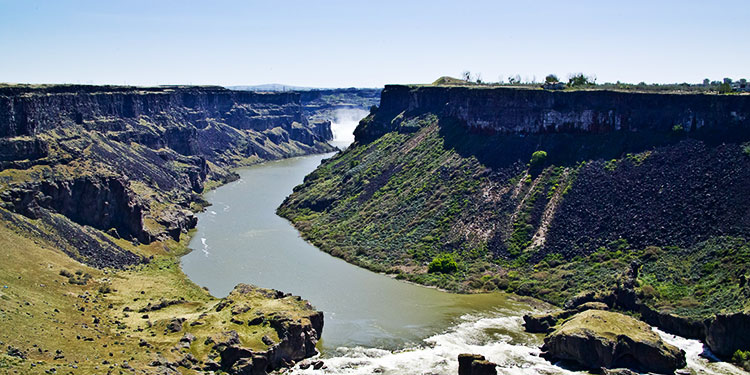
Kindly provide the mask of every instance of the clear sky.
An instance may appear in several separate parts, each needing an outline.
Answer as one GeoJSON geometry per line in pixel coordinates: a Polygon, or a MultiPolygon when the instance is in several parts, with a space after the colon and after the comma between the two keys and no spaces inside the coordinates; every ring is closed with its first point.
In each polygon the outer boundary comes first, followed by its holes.
{"type": "Polygon", "coordinates": [[[553,72],[562,78],[575,71],[595,75],[598,82],[698,82],[705,78],[750,78],[750,0],[726,1],[717,0],[519,1],[412,1],[408,0],[346,1],[190,1],[126,0],[64,1],[0,0],[0,82],[127,84],[133,85],[184,84],[248,85],[274,83],[319,87],[376,87],[388,83],[427,83],[443,75],[459,76],[463,70],[480,73],[486,82],[518,74],[529,81],[553,72]]]}

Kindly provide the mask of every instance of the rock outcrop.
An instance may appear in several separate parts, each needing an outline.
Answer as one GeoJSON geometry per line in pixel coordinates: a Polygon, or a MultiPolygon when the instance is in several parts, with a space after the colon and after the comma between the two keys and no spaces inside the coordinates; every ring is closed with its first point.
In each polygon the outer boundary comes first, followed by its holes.
{"type": "Polygon", "coordinates": [[[527,314],[523,316],[525,331],[532,333],[549,333],[553,331],[560,322],[580,312],[591,310],[607,310],[610,308],[606,304],[599,302],[588,302],[577,306],[572,309],[562,310],[544,314],[539,314],[531,315],[527,314]]]}
{"type": "Polygon", "coordinates": [[[746,312],[731,314],[720,314],[707,322],[706,337],[706,342],[712,352],[721,357],[728,358],[732,356],[737,350],[746,351],[750,350],[750,315],[746,312]]]}
{"type": "MultiPolygon", "coordinates": [[[[315,347],[321,336],[323,328],[323,312],[314,310],[306,301],[278,291],[262,289],[246,284],[239,284],[221,304],[225,306],[232,306],[232,319],[242,323],[246,321],[249,326],[257,326],[267,321],[269,327],[274,330],[279,340],[276,342],[267,336],[262,337],[263,344],[269,346],[263,351],[242,346],[240,337],[236,331],[228,331],[223,340],[214,340],[213,349],[220,353],[220,365],[223,370],[232,374],[264,374],[269,371],[292,366],[295,362],[316,355],[317,351],[315,347]],[[260,297],[274,299],[292,299],[280,302],[295,306],[303,306],[272,314],[260,320],[255,320],[262,311],[258,306],[246,302],[260,297]]],[[[223,306],[218,312],[224,310],[223,306]]]]}
{"type": "MultiPolygon", "coordinates": [[[[148,208],[136,200],[135,194],[128,190],[128,183],[121,178],[113,177],[81,177],[71,180],[47,180],[39,182],[28,183],[3,192],[2,199],[11,204],[10,209],[34,219],[41,217],[40,210],[45,209],[60,213],[78,224],[91,226],[104,231],[114,229],[118,235],[127,238],[135,238],[143,242],[151,242],[143,226],[143,214],[148,208]]],[[[186,230],[195,226],[195,218],[190,212],[185,219],[176,221],[175,225],[186,230]]]]}
{"type": "Polygon", "coordinates": [[[476,354],[459,354],[458,359],[458,375],[497,375],[497,365],[494,363],[486,360],[484,356],[476,354]]]}
{"type": "Polygon", "coordinates": [[[632,368],[637,370],[669,374],[686,365],[684,352],[665,342],[644,323],[622,314],[598,310],[589,310],[575,315],[546,337],[542,349],[546,358],[553,360],[570,360],[590,369],[609,368],[632,368]]]}

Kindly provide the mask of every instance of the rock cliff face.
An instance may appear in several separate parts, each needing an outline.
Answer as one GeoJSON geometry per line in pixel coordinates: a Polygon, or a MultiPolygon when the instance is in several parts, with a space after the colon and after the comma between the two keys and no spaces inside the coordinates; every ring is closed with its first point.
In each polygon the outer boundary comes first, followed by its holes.
{"type": "Polygon", "coordinates": [[[113,229],[121,236],[137,238],[144,242],[150,242],[149,238],[144,237],[145,233],[142,228],[143,224],[143,213],[148,208],[138,203],[132,193],[128,191],[126,182],[120,178],[104,177],[99,179],[89,178],[80,178],[72,180],[54,181],[44,181],[28,184],[20,188],[6,191],[3,197],[5,201],[12,202],[12,210],[34,219],[40,218],[40,209],[48,209],[64,215],[74,222],[83,225],[88,225],[103,231],[113,229]]]}
{"type": "MultiPolygon", "coordinates": [[[[429,112],[455,118],[472,130],[493,133],[531,134],[565,132],[601,132],[625,130],[630,131],[648,130],[669,131],[676,125],[687,131],[694,131],[706,127],[710,128],[746,125],[750,123],[750,102],[746,97],[738,96],[627,93],[606,91],[589,91],[561,92],[531,89],[409,86],[389,85],[383,91],[380,110],[388,113],[397,114],[403,111],[407,113],[429,112]]],[[[361,131],[360,136],[377,136],[377,132],[370,134],[361,131]]],[[[381,130],[394,130],[387,128],[381,130]]]]}
{"type": "MultiPolygon", "coordinates": [[[[184,155],[201,155],[212,161],[227,162],[225,152],[237,152],[237,146],[243,144],[245,148],[239,152],[247,155],[274,151],[264,149],[265,131],[280,127],[277,132],[289,134],[295,129],[292,139],[310,148],[321,147],[317,142],[326,142],[326,129],[309,128],[307,118],[303,112],[299,93],[259,93],[227,90],[219,87],[170,87],[148,88],[83,86],[55,86],[38,88],[9,86],[0,89],[0,137],[38,136],[50,131],[78,126],[86,130],[102,132],[122,142],[133,141],[153,149],[168,147],[184,155]]],[[[20,146],[27,144],[29,140],[21,140],[20,146]]]]}
{"type": "Polygon", "coordinates": [[[719,314],[712,320],[707,323],[707,329],[706,342],[713,352],[720,356],[729,358],[738,350],[746,351],[750,346],[750,314],[745,312],[730,314],[719,314]]]}
{"type": "Polygon", "coordinates": [[[179,239],[180,235],[195,226],[196,220],[189,208],[199,202],[206,180],[227,181],[234,177],[226,168],[286,157],[334,150],[325,142],[331,138],[329,123],[309,123],[298,93],[260,93],[233,91],[217,87],[157,87],[153,88],[63,85],[43,86],[10,85],[0,87],[0,196],[4,208],[31,218],[52,217],[45,213],[59,214],[74,225],[90,226],[115,236],[147,243],[157,239],[179,239]]]}

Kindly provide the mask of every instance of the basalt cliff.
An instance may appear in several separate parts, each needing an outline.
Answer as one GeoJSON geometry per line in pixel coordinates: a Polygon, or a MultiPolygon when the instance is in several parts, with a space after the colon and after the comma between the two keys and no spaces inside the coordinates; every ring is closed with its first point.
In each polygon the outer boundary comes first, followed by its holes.
{"type": "MultiPolygon", "coordinates": [[[[55,213],[74,223],[93,227],[120,237],[146,243],[165,236],[176,240],[196,223],[189,206],[201,202],[199,195],[208,181],[230,181],[234,176],[227,168],[285,157],[333,150],[326,142],[330,137],[330,123],[308,122],[297,93],[257,93],[232,91],[216,87],[170,87],[148,88],[83,86],[50,86],[46,87],[8,86],[0,89],[0,170],[1,198],[5,209],[35,219],[55,213]]],[[[105,260],[86,256],[94,263],[112,266],[122,260],[115,256],[105,260]]]]}
{"type": "Polygon", "coordinates": [[[322,314],[300,298],[241,285],[229,297],[219,300],[192,283],[180,271],[178,257],[188,251],[189,232],[196,224],[194,213],[206,205],[200,194],[206,189],[237,178],[230,168],[286,157],[332,151],[330,121],[309,119],[298,93],[258,93],[234,91],[218,87],[141,87],[54,85],[2,85],[0,91],[0,246],[3,250],[3,266],[0,270],[0,339],[4,354],[0,355],[0,368],[23,369],[23,373],[135,371],[141,373],[168,373],[222,370],[229,373],[263,373],[314,354],[322,328],[322,314]]]}
{"type": "Polygon", "coordinates": [[[323,163],[278,209],[315,245],[346,260],[400,278],[457,291],[500,290],[538,297],[563,307],[597,301],[622,310],[636,311],[644,321],[686,336],[704,339],[715,352],[726,357],[736,350],[750,350],[747,340],[750,260],[750,142],[750,95],[651,94],[595,90],[563,91],[499,87],[389,86],[384,88],[380,107],[359,123],[353,146],[323,163]]]}

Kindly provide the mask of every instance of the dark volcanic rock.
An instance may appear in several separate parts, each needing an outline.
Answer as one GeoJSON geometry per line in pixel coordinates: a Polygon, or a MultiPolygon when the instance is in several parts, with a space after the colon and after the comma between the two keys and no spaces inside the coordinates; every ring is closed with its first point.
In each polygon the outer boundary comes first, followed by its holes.
{"type": "Polygon", "coordinates": [[[548,233],[547,246],[550,251],[557,252],[571,258],[620,238],[626,239],[631,246],[638,248],[649,246],[689,246],[719,234],[750,238],[750,218],[747,214],[750,204],[745,191],[750,181],[750,171],[747,167],[749,159],[739,151],[739,145],[722,145],[714,148],[692,139],[667,148],[657,149],[639,165],[623,162],[615,170],[608,170],[603,162],[591,162],[579,171],[576,182],[560,205],[548,233]]]}
{"type": "MultiPolygon", "coordinates": [[[[469,129],[495,133],[517,133],[591,132],[651,130],[668,131],[678,124],[688,131],[693,131],[706,127],[726,126],[730,124],[750,124],[750,98],[712,95],[697,95],[630,93],[607,91],[554,92],[545,90],[526,90],[510,88],[433,87],[421,86],[387,85],[382,92],[380,110],[392,118],[403,110],[412,113],[429,112],[458,119],[469,129]]],[[[381,123],[374,127],[358,128],[356,134],[358,140],[369,139],[395,129],[398,123],[389,124],[381,123]]]]}
{"type": "Polygon", "coordinates": [[[103,177],[89,177],[65,181],[44,181],[28,184],[9,190],[4,198],[13,203],[15,211],[31,218],[40,218],[39,208],[44,208],[62,214],[78,224],[91,226],[104,231],[114,227],[118,234],[127,238],[136,238],[142,242],[150,242],[149,234],[143,229],[143,212],[147,209],[134,198],[127,186],[127,182],[121,178],[103,177]]]}
{"type": "Polygon", "coordinates": [[[731,357],[737,350],[746,350],[750,349],[750,314],[746,313],[736,313],[727,315],[723,314],[718,315],[708,323],[706,342],[713,353],[725,358],[731,357]]]}
{"type": "Polygon", "coordinates": [[[47,143],[39,139],[0,139],[0,162],[12,161],[29,159],[32,160],[39,159],[48,155],[47,147],[47,143]]]}
{"type": "Polygon", "coordinates": [[[186,319],[182,318],[176,318],[174,319],[173,319],[167,324],[166,329],[169,332],[178,332],[182,330],[182,325],[186,319]]]}
{"type": "Polygon", "coordinates": [[[496,375],[497,373],[496,364],[492,362],[485,360],[476,360],[471,363],[471,375],[496,375]]]}
{"type": "Polygon", "coordinates": [[[486,359],[483,355],[463,353],[458,355],[458,375],[472,375],[472,363],[475,361],[482,361],[486,359]]]}

